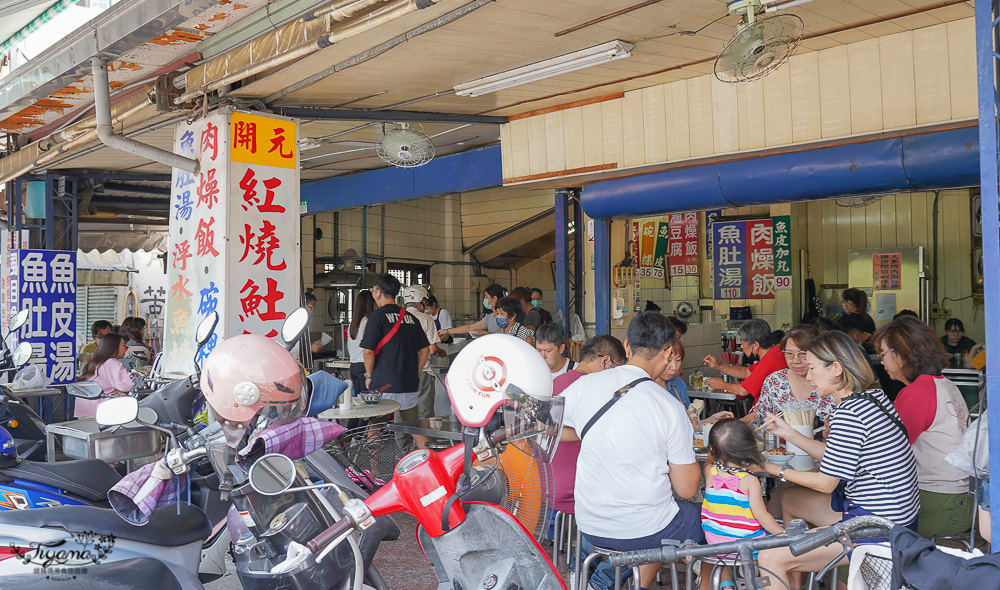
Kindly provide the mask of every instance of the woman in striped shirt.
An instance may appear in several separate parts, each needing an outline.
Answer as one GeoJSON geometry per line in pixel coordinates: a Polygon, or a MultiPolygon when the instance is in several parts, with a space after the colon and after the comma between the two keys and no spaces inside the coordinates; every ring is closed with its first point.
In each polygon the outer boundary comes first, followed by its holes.
{"type": "MultiPolygon", "coordinates": [[[[845,333],[825,332],[810,344],[807,355],[808,377],[819,394],[833,396],[836,407],[830,417],[830,433],[825,443],[799,434],[778,417],[769,427],[772,432],[805,450],[815,459],[821,460],[819,472],[798,471],[768,463],[763,466],[765,471],[799,485],[783,494],[782,507],[784,522],[800,517],[815,526],[825,526],[859,515],[876,515],[914,529],[919,511],[916,464],[903,424],[891,403],[880,389],[867,389],[876,380],[869,364],[855,343],[845,333]]],[[[842,549],[839,544],[822,548],[794,558],[786,547],[761,552],[759,563],[787,581],[789,572],[816,572],[838,555],[842,549]]]]}

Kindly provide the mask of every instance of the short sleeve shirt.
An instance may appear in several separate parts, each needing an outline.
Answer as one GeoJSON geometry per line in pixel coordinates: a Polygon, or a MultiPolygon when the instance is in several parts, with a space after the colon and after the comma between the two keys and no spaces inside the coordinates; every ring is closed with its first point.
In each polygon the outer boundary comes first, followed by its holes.
{"type": "MultiPolygon", "coordinates": [[[[671,462],[679,466],[696,462],[693,446],[693,429],[682,404],[653,381],[645,381],[635,386],[593,424],[582,443],[576,469],[575,494],[576,519],[585,534],[616,539],[632,539],[647,536],[663,530],[677,514],[679,509],[673,496],[669,475],[671,462]]],[[[631,364],[582,376],[565,390],[564,426],[575,428],[578,434],[618,389],[642,377],[650,377],[641,369],[631,364]]]]}
{"type": "MultiPolygon", "coordinates": [[[[423,313],[411,308],[407,308],[407,313],[412,315],[417,319],[421,326],[427,339],[429,344],[436,344],[441,342],[440,338],[438,334],[434,320],[430,315],[423,313]]],[[[431,363],[425,363],[423,370],[426,372],[432,372],[431,363]]]]}
{"type": "MultiPolygon", "coordinates": [[[[418,320],[411,314],[407,313],[403,318],[398,331],[383,347],[376,357],[370,385],[372,389],[378,389],[387,385],[386,393],[406,393],[419,391],[419,377],[418,354],[421,349],[430,345],[418,320]]],[[[386,304],[374,311],[369,317],[361,343],[361,348],[374,351],[382,340],[393,328],[400,312],[399,306],[392,304],[386,304]]]]}
{"type": "MultiPolygon", "coordinates": [[[[751,409],[759,418],[764,418],[767,412],[778,414],[784,404],[798,401],[793,394],[788,379],[788,368],[772,373],[764,382],[760,397],[751,409]]],[[[827,419],[834,408],[832,396],[820,396],[814,389],[806,400],[817,403],[816,416],[822,420],[827,419]]]]}
{"type": "MultiPolygon", "coordinates": [[[[901,429],[871,400],[848,397],[837,406],[830,418],[830,430],[819,472],[846,481],[846,498],[856,505],[877,515],[904,525],[914,522],[919,512],[919,499],[916,462],[908,440],[901,429]]],[[[881,390],[869,390],[885,410],[900,419],[892,404],[881,390]]]]}
{"type": "Polygon", "coordinates": [[[755,401],[760,397],[761,390],[764,382],[767,377],[776,371],[787,368],[787,366],[782,352],[778,346],[774,346],[756,363],[748,368],[751,374],[741,382],[742,387],[752,395],[755,401]]]}

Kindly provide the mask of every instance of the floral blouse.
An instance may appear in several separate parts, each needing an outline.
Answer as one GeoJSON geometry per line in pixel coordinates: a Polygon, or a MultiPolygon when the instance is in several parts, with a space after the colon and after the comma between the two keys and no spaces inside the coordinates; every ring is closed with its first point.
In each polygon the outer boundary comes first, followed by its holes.
{"type": "MultiPolygon", "coordinates": [[[[777,414],[781,411],[781,406],[786,403],[798,401],[791,392],[788,376],[788,368],[773,373],[767,377],[763,384],[760,397],[751,410],[761,418],[765,418],[766,412],[777,414]]],[[[833,398],[829,396],[819,396],[814,389],[807,400],[818,403],[817,412],[817,417],[825,421],[834,410],[833,398]]]]}

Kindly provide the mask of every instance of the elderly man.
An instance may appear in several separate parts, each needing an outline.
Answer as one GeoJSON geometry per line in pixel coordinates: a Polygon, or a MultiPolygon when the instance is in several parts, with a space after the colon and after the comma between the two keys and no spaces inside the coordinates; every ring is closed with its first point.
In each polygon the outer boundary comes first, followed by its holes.
{"type": "MultiPolygon", "coordinates": [[[[674,349],[677,334],[667,318],[654,312],[643,312],[631,320],[625,345],[630,360],[625,365],[581,377],[564,391],[565,415],[562,440],[581,440],[575,487],[576,519],[585,539],[594,546],[620,551],[659,548],[663,539],[704,541],[698,505],[673,499],[674,493],[686,498],[694,497],[702,476],[693,449],[693,428],[680,402],[653,381],[667,370],[675,370],[679,361],[674,349]]],[[[661,564],[651,564],[640,567],[641,588],[649,588],[661,564]]]]}

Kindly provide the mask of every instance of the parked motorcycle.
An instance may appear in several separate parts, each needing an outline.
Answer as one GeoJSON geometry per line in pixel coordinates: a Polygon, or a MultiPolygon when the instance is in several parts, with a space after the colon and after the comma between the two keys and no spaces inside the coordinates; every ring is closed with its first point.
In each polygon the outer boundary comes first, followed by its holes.
{"type": "MultiPolygon", "coordinates": [[[[558,571],[530,533],[508,512],[494,503],[467,501],[479,485],[492,490],[503,487],[486,484],[497,471],[475,472],[473,465],[474,456],[484,465],[496,465],[498,449],[508,443],[545,461],[555,452],[561,426],[562,398],[553,398],[547,367],[531,346],[517,339],[496,335],[479,338],[459,353],[447,377],[448,392],[458,419],[464,424],[463,442],[445,451],[417,450],[405,456],[396,466],[392,480],[365,500],[345,498],[344,515],[334,524],[305,543],[291,542],[286,553],[264,561],[275,571],[296,571],[321,566],[345,539],[353,544],[354,532],[369,530],[381,515],[406,511],[418,520],[418,540],[439,581],[440,590],[457,590],[475,588],[518,590],[566,589],[558,571]]],[[[332,483],[293,486],[300,481],[295,464],[283,454],[267,454],[256,461],[249,471],[249,484],[259,493],[277,498],[303,490],[337,486],[332,483]]],[[[360,579],[356,575],[354,589],[360,588],[360,579]]]]}
{"type": "MultiPolygon", "coordinates": [[[[0,426],[8,431],[14,442],[14,448],[21,458],[43,460],[45,456],[45,423],[27,402],[17,397],[7,385],[0,385],[0,426]]],[[[0,340],[0,375],[6,375],[9,381],[18,369],[29,361],[32,353],[31,345],[24,341],[12,349],[10,345],[10,336],[26,323],[29,313],[27,309],[12,316],[6,332],[0,340]]]]}

